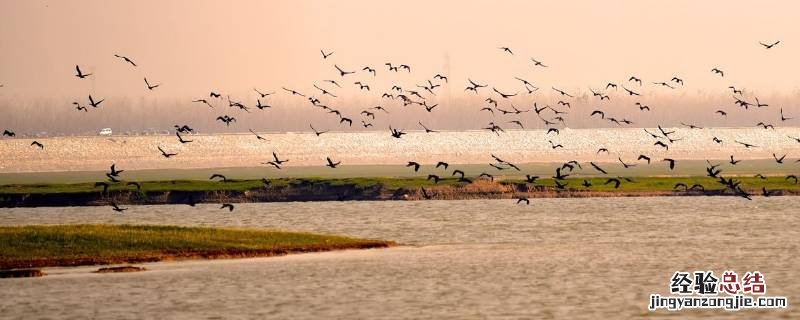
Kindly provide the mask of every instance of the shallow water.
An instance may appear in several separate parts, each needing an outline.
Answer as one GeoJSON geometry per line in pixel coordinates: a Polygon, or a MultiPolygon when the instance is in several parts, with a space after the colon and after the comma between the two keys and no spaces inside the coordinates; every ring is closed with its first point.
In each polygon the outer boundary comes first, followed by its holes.
{"type": "Polygon", "coordinates": [[[146,136],[81,137],[59,137],[36,140],[46,145],[44,149],[30,148],[31,139],[0,139],[0,173],[107,170],[112,163],[125,170],[218,168],[223,167],[263,167],[266,172],[276,170],[261,163],[272,160],[273,150],[282,159],[289,159],[285,166],[323,166],[327,157],[343,162],[341,166],[386,164],[403,165],[412,160],[425,164],[441,161],[464,164],[487,164],[494,161],[489,154],[494,154],[513,163],[581,161],[616,162],[619,156],[630,162],[641,154],[649,155],[654,159],[669,158],[683,160],[728,159],[731,154],[742,160],[772,159],[772,153],[789,154],[787,160],[800,151],[800,145],[788,136],[800,137],[800,127],[782,127],[771,130],[756,128],[708,128],[704,129],[666,128],[677,133],[670,137],[681,140],[669,145],[669,151],[652,144],[656,141],[641,128],[563,129],[558,135],[548,134],[546,130],[510,130],[499,136],[487,131],[451,131],[429,134],[413,130],[401,139],[392,138],[387,131],[373,132],[332,132],[317,136],[310,132],[263,134],[268,141],[257,140],[253,134],[192,135],[193,143],[179,144],[174,135],[146,136]],[[159,146],[178,155],[166,160],[158,150],[159,146]],[[748,142],[759,147],[746,149],[734,140],[748,142]],[[553,150],[549,141],[564,147],[553,150]],[[609,149],[609,153],[597,153],[600,147],[609,149]],[[714,137],[721,139],[723,144],[712,142],[714,137]]]}
{"type": "Polygon", "coordinates": [[[797,318],[800,314],[792,305],[800,296],[797,252],[800,241],[800,225],[793,197],[755,198],[752,202],[728,197],[627,198],[535,199],[530,206],[518,206],[509,200],[387,202],[332,202],[239,204],[232,214],[213,205],[183,206],[137,206],[120,216],[106,207],[0,209],[0,224],[65,223],[133,223],[265,227],[322,232],[394,240],[409,246],[387,249],[306,254],[272,258],[143,264],[150,270],[142,273],[96,275],[87,272],[96,268],[48,269],[46,278],[0,280],[0,309],[4,318],[213,318],[558,318],[608,319],[658,317],[665,318],[797,318]],[[757,270],[765,274],[769,296],[788,296],[790,308],[781,310],[696,310],[647,312],[650,293],[668,294],[669,279],[674,271],[714,270],[717,275],[728,268],[742,273],[757,270]]]}

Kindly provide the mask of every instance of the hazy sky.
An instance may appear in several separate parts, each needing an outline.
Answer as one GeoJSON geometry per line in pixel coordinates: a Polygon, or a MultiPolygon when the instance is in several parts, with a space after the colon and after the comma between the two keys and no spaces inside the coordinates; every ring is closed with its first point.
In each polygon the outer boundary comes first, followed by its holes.
{"type": "MultiPolygon", "coordinates": [[[[461,129],[492,120],[479,111],[494,86],[507,93],[521,92],[520,96],[501,101],[501,105],[531,108],[532,102],[556,104],[551,85],[575,94],[604,89],[608,81],[636,88],[625,80],[635,74],[648,84],[636,90],[644,94],[638,101],[668,109],[636,116],[632,100],[615,91],[611,103],[587,99],[574,103],[585,110],[603,106],[650,124],[662,117],[675,117],[669,109],[697,111],[700,106],[709,110],[702,116],[716,126],[712,111],[727,105],[735,122],[752,117],[735,113],[727,87],[732,85],[790,111],[799,112],[798,72],[800,4],[792,1],[328,1],[0,1],[0,8],[0,106],[9,113],[0,118],[0,127],[23,126],[17,130],[72,131],[107,126],[136,128],[163,127],[179,121],[203,127],[204,131],[229,130],[212,119],[225,113],[248,119],[244,124],[263,130],[301,130],[310,121],[326,121],[325,126],[334,127],[337,121],[300,98],[286,95],[281,86],[323,98],[323,103],[342,110],[358,124],[358,111],[383,103],[400,111],[399,103],[379,99],[394,83],[410,89],[441,72],[451,80],[430,97],[430,104],[440,103],[439,109],[429,115],[419,109],[376,120],[376,124],[412,124],[420,120],[461,129]],[[261,101],[275,108],[251,116],[228,108],[226,101],[217,101],[215,111],[190,102],[216,90],[248,105],[256,104],[254,88],[278,94],[261,101]],[[87,94],[107,99],[102,108],[84,115],[71,107],[71,101],[85,102],[87,94]],[[685,86],[672,91],[649,83],[667,81],[675,75],[685,79],[685,86]],[[464,94],[467,78],[490,85],[477,96],[464,94]],[[543,89],[528,96],[514,77],[525,78],[543,89]],[[385,62],[410,65],[413,72],[388,72],[385,62]],[[324,99],[312,84],[332,89],[340,98],[324,99]],[[73,75],[76,63],[93,76],[82,81],[73,75]],[[140,66],[134,68],[114,57],[114,53],[129,56],[140,66]],[[358,73],[341,78],[332,64],[358,73]],[[143,78],[162,85],[151,92],[146,89],[143,78]],[[530,57],[543,61],[549,68],[533,68],[530,57]],[[360,91],[353,81],[367,82],[371,92],[360,91]],[[377,69],[377,78],[360,70],[367,65],[377,69]],[[767,51],[758,42],[771,43],[778,40],[782,43],[767,51]],[[344,88],[330,87],[323,79],[336,79],[344,88]],[[321,57],[320,49],[335,52],[328,60],[321,57]],[[725,72],[724,78],[709,71],[716,66],[725,72]],[[506,45],[514,51],[513,57],[497,47],[506,45]]],[[[582,114],[573,120],[583,126],[600,125],[582,114]]],[[[232,131],[247,131],[241,125],[232,131]]]]}

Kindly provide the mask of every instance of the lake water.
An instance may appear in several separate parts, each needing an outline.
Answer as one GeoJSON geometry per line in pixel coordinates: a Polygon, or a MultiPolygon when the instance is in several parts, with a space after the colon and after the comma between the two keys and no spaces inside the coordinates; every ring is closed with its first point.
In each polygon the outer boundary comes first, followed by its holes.
{"type": "MultiPolygon", "coordinates": [[[[266,172],[278,170],[261,164],[273,160],[272,152],[276,152],[282,160],[289,159],[286,167],[321,166],[326,165],[326,156],[342,162],[342,166],[386,164],[403,165],[412,160],[426,165],[440,161],[463,164],[487,164],[494,161],[490,153],[514,163],[579,161],[589,162],[617,163],[619,157],[630,163],[642,153],[657,159],[668,158],[682,160],[728,159],[731,154],[740,160],[773,159],[772,153],[789,154],[786,160],[793,159],[800,151],[800,144],[790,137],[800,137],[800,127],[782,127],[771,130],[752,128],[708,128],[704,129],[666,128],[675,132],[671,137],[681,140],[669,145],[669,150],[653,145],[656,140],[641,128],[562,129],[558,135],[540,129],[530,130],[510,130],[498,136],[488,131],[451,131],[428,134],[413,130],[401,139],[392,138],[388,131],[362,132],[332,132],[317,136],[311,132],[297,133],[263,133],[267,141],[258,140],[253,134],[191,135],[193,143],[181,144],[174,135],[93,137],[56,137],[36,140],[45,145],[44,149],[30,147],[31,139],[0,139],[0,173],[76,171],[107,170],[112,163],[116,163],[118,169],[130,170],[219,168],[224,167],[262,167],[266,172]],[[178,155],[168,159],[163,157],[157,147],[178,155]],[[752,143],[759,147],[747,149],[733,141],[752,143]],[[564,146],[555,150],[549,141],[564,146]],[[598,148],[606,148],[609,153],[598,153],[598,148]],[[716,137],[724,141],[718,144],[712,140],[716,137]]],[[[660,132],[651,127],[649,132],[660,132]]]]}
{"type": "Polygon", "coordinates": [[[0,318],[17,319],[48,318],[93,318],[116,319],[151,318],[203,319],[226,318],[352,318],[375,319],[420,318],[506,318],[631,319],[644,318],[787,319],[800,317],[793,304],[800,301],[800,221],[794,197],[755,198],[752,202],[732,197],[676,197],[667,198],[621,198],[535,199],[530,206],[516,205],[511,200],[274,203],[238,204],[233,214],[219,209],[217,205],[179,206],[135,206],[120,216],[107,207],[39,208],[0,209],[0,225],[75,223],[135,223],[284,228],[393,240],[406,245],[389,249],[303,254],[280,257],[234,260],[171,262],[143,264],[150,271],[126,274],[92,274],[93,267],[47,269],[45,278],[0,280],[0,318]],[[727,311],[719,310],[647,311],[650,293],[669,294],[669,279],[675,271],[713,270],[718,277],[727,268],[740,273],[758,270],[765,275],[768,296],[787,296],[788,309],[727,311]]]}

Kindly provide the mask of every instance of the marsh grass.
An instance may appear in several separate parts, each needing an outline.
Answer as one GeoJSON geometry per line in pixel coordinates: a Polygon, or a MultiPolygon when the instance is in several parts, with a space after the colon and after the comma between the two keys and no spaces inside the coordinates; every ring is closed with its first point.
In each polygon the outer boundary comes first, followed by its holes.
{"type": "MultiPolygon", "coordinates": [[[[703,176],[676,177],[670,176],[630,177],[632,183],[617,176],[566,178],[567,186],[565,190],[556,190],[554,180],[546,176],[531,184],[517,178],[507,178],[501,177],[492,181],[470,177],[472,183],[461,182],[452,177],[444,177],[437,183],[421,177],[388,178],[384,177],[326,178],[319,177],[297,178],[280,178],[263,180],[240,180],[230,179],[226,182],[198,180],[147,181],[139,182],[142,187],[140,196],[146,197],[148,193],[179,192],[207,192],[224,191],[243,192],[251,190],[275,191],[291,189],[322,193],[342,187],[351,188],[359,192],[392,193],[399,190],[439,189],[440,193],[467,193],[482,192],[497,193],[521,191],[530,192],[544,192],[575,191],[579,192],[594,191],[609,193],[635,193],[683,191],[675,188],[676,184],[683,183],[690,187],[695,184],[701,184],[707,192],[726,188],[715,179],[703,176]],[[612,177],[621,179],[620,188],[614,188],[613,184],[606,184],[607,179],[612,177]],[[590,182],[592,186],[588,188],[581,185],[584,179],[590,182]]],[[[102,193],[102,187],[95,187],[93,183],[76,183],[74,184],[17,184],[0,186],[0,203],[5,195],[34,195],[63,194],[67,195],[98,194],[102,193]]],[[[786,180],[784,176],[769,176],[764,179],[751,176],[733,177],[742,183],[742,188],[755,193],[765,187],[769,190],[781,190],[795,193],[800,192],[800,184],[795,184],[793,180],[786,180]]],[[[109,192],[137,192],[134,186],[122,182],[110,185],[109,192]]]]}
{"type": "Polygon", "coordinates": [[[387,241],[358,239],[338,236],[296,232],[244,229],[137,225],[36,225],[32,226],[0,226],[0,269],[145,262],[171,259],[268,256],[299,252],[309,252],[342,249],[385,247],[393,244],[387,241]]]}

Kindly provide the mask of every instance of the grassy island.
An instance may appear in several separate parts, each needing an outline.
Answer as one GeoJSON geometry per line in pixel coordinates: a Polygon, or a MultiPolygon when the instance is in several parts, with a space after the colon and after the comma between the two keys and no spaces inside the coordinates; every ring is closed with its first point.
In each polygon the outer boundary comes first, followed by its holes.
{"type": "Polygon", "coordinates": [[[282,255],[292,253],[313,252],[348,249],[377,248],[392,246],[393,242],[297,232],[247,229],[191,227],[136,225],[38,225],[34,226],[0,226],[0,269],[27,268],[150,262],[175,259],[256,257],[282,255]]]}

